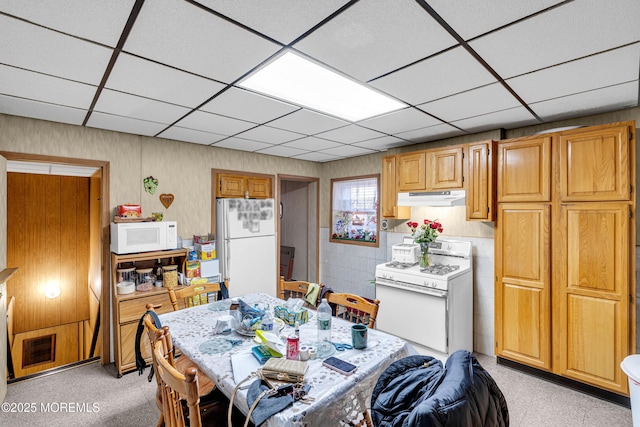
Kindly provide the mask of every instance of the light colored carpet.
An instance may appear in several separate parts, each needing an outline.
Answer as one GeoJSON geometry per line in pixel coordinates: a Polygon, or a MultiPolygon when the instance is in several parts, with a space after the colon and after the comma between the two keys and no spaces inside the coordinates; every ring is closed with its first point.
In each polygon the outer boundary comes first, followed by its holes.
{"type": "MultiPolygon", "coordinates": [[[[99,361],[50,375],[10,384],[5,403],[16,408],[25,404],[35,404],[35,412],[11,413],[0,411],[0,426],[91,426],[155,426],[158,418],[158,411],[154,401],[156,383],[147,381],[148,368],[141,377],[135,372],[127,374],[118,380],[114,365],[100,366],[99,361]],[[82,405],[91,408],[93,412],[73,412],[65,411],[51,412],[64,404],[69,407],[82,405]],[[49,412],[43,412],[40,404],[49,405],[49,412]]],[[[477,358],[481,364],[492,376],[504,394],[510,410],[510,427],[615,427],[632,427],[631,409],[602,400],[497,364],[494,357],[478,354],[477,358]]]]}

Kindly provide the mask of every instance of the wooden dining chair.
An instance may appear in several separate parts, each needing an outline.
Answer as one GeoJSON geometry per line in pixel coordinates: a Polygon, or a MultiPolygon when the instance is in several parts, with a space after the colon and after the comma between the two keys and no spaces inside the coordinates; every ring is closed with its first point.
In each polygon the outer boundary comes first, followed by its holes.
{"type": "MultiPolygon", "coordinates": [[[[280,276],[280,279],[278,289],[278,295],[280,299],[286,300],[290,298],[297,298],[304,299],[310,287],[310,282],[302,281],[285,281],[284,276],[280,276]]],[[[319,284],[318,295],[315,305],[312,306],[305,301],[305,307],[316,309],[321,300],[320,295],[322,294],[323,284],[319,284]]]]}
{"type": "Polygon", "coordinates": [[[221,290],[221,287],[219,283],[207,283],[205,284],[200,284],[192,285],[178,289],[172,288],[168,290],[169,297],[174,311],[180,310],[180,300],[184,304],[183,308],[190,306],[189,299],[200,298],[202,294],[209,295],[214,295],[215,299],[221,290]]]}
{"type": "MultiPolygon", "coordinates": [[[[214,382],[198,368],[196,364],[183,354],[175,358],[172,341],[167,327],[165,334],[161,334],[162,330],[155,327],[155,325],[150,315],[146,314],[143,319],[149,340],[151,349],[153,349],[156,341],[161,337],[165,341],[164,344],[166,348],[165,352],[167,361],[179,371],[183,372],[192,367],[198,370],[199,384],[199,396],[203,397],[210,394],[214,390],[215,386],[214,382]]],[[[146,304],[147,311],[154,311],[154,304],[146,304]]]]}
{"type": "Polygon", "coordinates": [[[184,427],[188,425],[192,427],[202,427],[202,422],[200,412],[200,400],[198,392],[198,377],[197,370],[192,367],[187,369],[184,374],[175,369],[165,357],[165,349],[163,340],[167,340],[167,337],[163,337],[165,331],[161,330],[159,336],[154,345],[152,358],[158,383],[158,399],[161,403],[163,424],[167,427],[184,427]],[[182,402],[184,400],[188,409],[188,423],[186,423],[182,402]]]}
{"type": "Polygon", "coordinates": [[[351,322],[365,324],[370,328],[374,328],[380,301],[378,300],[370,301],[360,296],[354,294],[330,292],[326,294],[327,302],[336,307],[336,316],[351,322]]]}

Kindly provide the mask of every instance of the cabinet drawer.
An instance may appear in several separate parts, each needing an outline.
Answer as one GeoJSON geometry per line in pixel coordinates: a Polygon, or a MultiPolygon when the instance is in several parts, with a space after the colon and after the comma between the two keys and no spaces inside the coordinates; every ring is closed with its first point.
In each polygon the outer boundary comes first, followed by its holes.
{"type": "Polygon", "coordinates": [[[173,311],[171,303],[167,293],[165,291],[164,293],[152,295],[144,297],[119,302],[120,324],[132,321],[138,321],[142,315],[146,310],[146,305],[150,303],[156,306],[162,305],[154,310],[159,314],[173,311]]]}

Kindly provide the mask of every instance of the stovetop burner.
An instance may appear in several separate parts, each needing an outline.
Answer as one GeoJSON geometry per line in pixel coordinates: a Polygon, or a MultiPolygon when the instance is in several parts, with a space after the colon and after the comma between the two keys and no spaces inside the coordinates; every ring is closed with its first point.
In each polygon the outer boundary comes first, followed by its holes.
{"type": "Polygon", "coordinates": [[[455,271],[461,267],[458,265],[444,264],[440,263],[436,263],[420,269],[421,272],[426,273],[443,276],[455,271]]]}
{"type": "Polygon", "coordinates": [[[403,263],[396,261],[391,261],[393,262],[386,263],[385,266],[388,267],[399,269],[406,269],[414,266],[417,263],[403,263]]]}

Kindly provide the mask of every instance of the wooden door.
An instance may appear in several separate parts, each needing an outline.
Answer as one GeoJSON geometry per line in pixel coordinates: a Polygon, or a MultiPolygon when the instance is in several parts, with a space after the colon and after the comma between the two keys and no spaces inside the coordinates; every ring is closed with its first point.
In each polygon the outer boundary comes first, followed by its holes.
{"type": "Polygon", "coordinates": [[[439,190],[440,189],[458,189],[463,187],[463,146],[454,148],[431,151],[427,153],[427,163],[428,168],[427,172],[428,176],[426,187],[429,189],[439,190]]]}
{"type": "Polygon", "coordinates": [[[562,201],[629,200],[630,196],[630,156],[629,143],[631,130],[625,124],[616,126],[600,126],[581,131],[575,131],[563,133],[559,135],[560,151],[560,196],[562,201]]]}
{"type": "Polygon", "coordinates": [[[551,345],[550,264],[550,206],[546,204],[505,204],[499,206],[497,223],[502,224],[496,230],[495,257],[496,284],[495,289],[495,325],[496,355],[545,370],[551,370],[551,345]]]}
{"type": "Polygon", "coordinates": [[[397,155],[398,178],[398,191],[402,192],[411,191],[416,191],[425,190],[426,186],[425,159],[425,151],[418,152],[402,154],[397,155]]]}
{"type": "Polygon", "coordinates": [[[550,201],[551,175],[551,136],[541,136],[498,143],[498,177],[497,181],[498,191],[498,202],[543,202],[550,201]]]}
{"type": "Polygon", "coordinates": [[[492,141],[469,144],[467,151],[467,171],[466,212],[467,220],[476,220],[493,221],[495,212],[494,209],[494,203],[493,162],[494,151],[492,148],[492,141]]]}
{"type": "Polygon", "coordinates": [[[561,205],[557,234],[562,237],[554,240],[554,257],[557,261],[557,271],[554,275],[554,344],[558,374],[622,394],[628,393],[627,378],[620,368],[620,364],[625,356],[636,351],[630,348],[629,300],[636,297],[630,294],[629,271],[629,229],[630,223],[628,203],[577,203],[561,205]]]}
{"type": "Polygon", "coordinates": [[[410,218],[411,208],[407,206],[399,207],[397,205],[396,172],[396,155],[382,157],[382,171],[381,178],[382,182],[381,201],[381,214],[383,218],[410,218]]]}

